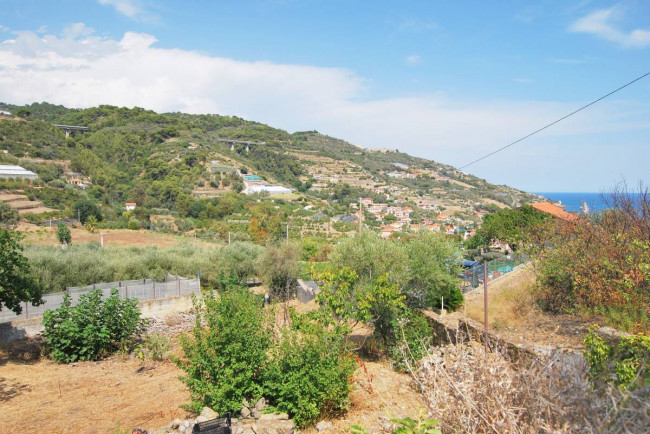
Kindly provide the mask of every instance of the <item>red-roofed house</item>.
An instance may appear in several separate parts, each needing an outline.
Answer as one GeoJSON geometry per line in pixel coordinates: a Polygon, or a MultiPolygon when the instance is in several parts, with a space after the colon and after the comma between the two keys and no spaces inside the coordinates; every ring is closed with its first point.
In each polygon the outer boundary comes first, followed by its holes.
{"type": "Polygon", "coordinates": [[[566,221],[574,221],[578,219],[578,216],[570,213],[558,206],[548,202],[532,203],[531,205],[533,208],[539,211],[556,217],[566,221]]]}

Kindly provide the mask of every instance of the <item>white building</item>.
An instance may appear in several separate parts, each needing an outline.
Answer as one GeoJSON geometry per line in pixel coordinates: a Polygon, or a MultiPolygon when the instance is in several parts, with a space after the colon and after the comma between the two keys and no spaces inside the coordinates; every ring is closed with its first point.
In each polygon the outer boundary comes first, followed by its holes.
{"type": "Polygon", "coordinates": [[[0,178],[11,179],[11,178],[20,179],[38,179],[38,175],[35,173],[25,169],[19,166],[11,165],[0,165],[0,178]]]}
{"type": "Polygon", "coordinates": [[[247,185],[244,191],[245,194],[252,194],[266,192],[270,194],[289,194],[293,191],[290,189],[282,186],[276,185],[247,185]]]}

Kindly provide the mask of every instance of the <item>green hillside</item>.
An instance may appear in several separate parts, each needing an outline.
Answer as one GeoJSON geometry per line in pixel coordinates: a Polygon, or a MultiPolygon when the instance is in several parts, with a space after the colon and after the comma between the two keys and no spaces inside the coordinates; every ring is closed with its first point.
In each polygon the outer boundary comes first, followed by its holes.
{"type": "MultiPolygon", "coordinates": [[[[496,186],[445,165],[398,152],[384,152],[364,149],[314,131],[290,133],[259,123],[229,116],[174,113],[160,114],[136,107],[131,109],[104,105],[87,109],[71,109],[46,103],[35,103],[27,106],[0,104],[0,109],[22,116],[4,116],[0,121],[0,164],[17,164],[38,174],[40,179],[32,182],[0,181],[0,187],[7,192],[20,193],[57,211],[55,215],[76,216],[81,203],[89,202],[98,206],[104,224],[113,227],[149,227],[167,230],[188,230],[215,231],[215,224],[222,233],[227,221],[243,221],[252,218],[266,196],[237,194],[245,187],[240,174],[256,175],[269,182],[289,187],[296,193],[279,199],[281,207],[277,213],[282,221],[297,220],[313,223],[315,232],[333,216],[349,212],[349,204],[358,202],[359,197],[371,197],[376,201],[413,207],[417,218],[432,217],[444,210],[469,225],[477,223],[476,211],[515,206],[536,197],[505,186],[496,186]],[[53,124],[88,126],[89,132],[73,132],[69,138],[53,124]],[[136,202],[137,209],[124,217],[125,202],[136,202]],[[258,143],[248,146],[232,140],[258,143]],[[322,219],[313,219],[320,211],[325,215],[322,219]],[[72,184],[82,182],[84,189],[72,184]]],[[[24,216],[36,221],[39,216],[24,216]]],[[[374,225],[370,217],[366,224],[374,225]]]]}

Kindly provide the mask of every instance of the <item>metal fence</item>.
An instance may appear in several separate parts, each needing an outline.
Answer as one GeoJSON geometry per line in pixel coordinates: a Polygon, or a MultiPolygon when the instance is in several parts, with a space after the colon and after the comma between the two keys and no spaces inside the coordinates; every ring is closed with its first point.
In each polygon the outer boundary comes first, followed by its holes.
{"type": "Polygon", "coordinates": [[[65,292],[52,293],[46,294],[42,297],[45,303],[35,307],[30,303],[24,303],[22,312],[19,316],[7,309],[0,310],[0,323],[23,319],[41,317],[46,310],[55,309],[61,306],[63,302],[63,296],[66,292],[70,294],[72,307],[77,304],[81,295],[97,289],[101,290],[104,297],[108,297],[114,287],[118,291],[120,298],[135,298],[141,301],[154,299],[174,297],[198,292],[200,288],[200,279],[187,279],[176,276],[168,275],[163,282],[146,279],[122,281],[95,284],[82,287],[68,287],[65,292]]]}
{"type": "MultiPolygon", "coordinates": [[[[495,259],[487,262],[487,268],[488,272],[487,281],[489,282],[513,271],[530,262],[530,258],[524,254],[516,254],[503,258],[495,259]]],[[[461,276],[463,290],[470,290],[478,287],[484,280],[484,264],[481,262],[471,267],[463,269],[461,276]]]]}

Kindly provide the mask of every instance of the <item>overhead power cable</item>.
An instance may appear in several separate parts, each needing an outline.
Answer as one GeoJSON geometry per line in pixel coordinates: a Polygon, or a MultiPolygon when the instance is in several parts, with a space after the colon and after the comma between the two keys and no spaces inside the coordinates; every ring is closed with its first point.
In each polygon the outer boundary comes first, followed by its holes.
{"type": "Polygon", "coordinates": [[[463,169],[478,162],[483,160],[516,144],[548,128],[587,108],[612,95],[623,89],[644,78],[650,74],[649,72],[627,83],[599,98],[562,117],[523,137],[500,148],[477,159],[459,168],[459,169],[463,169]]]}

